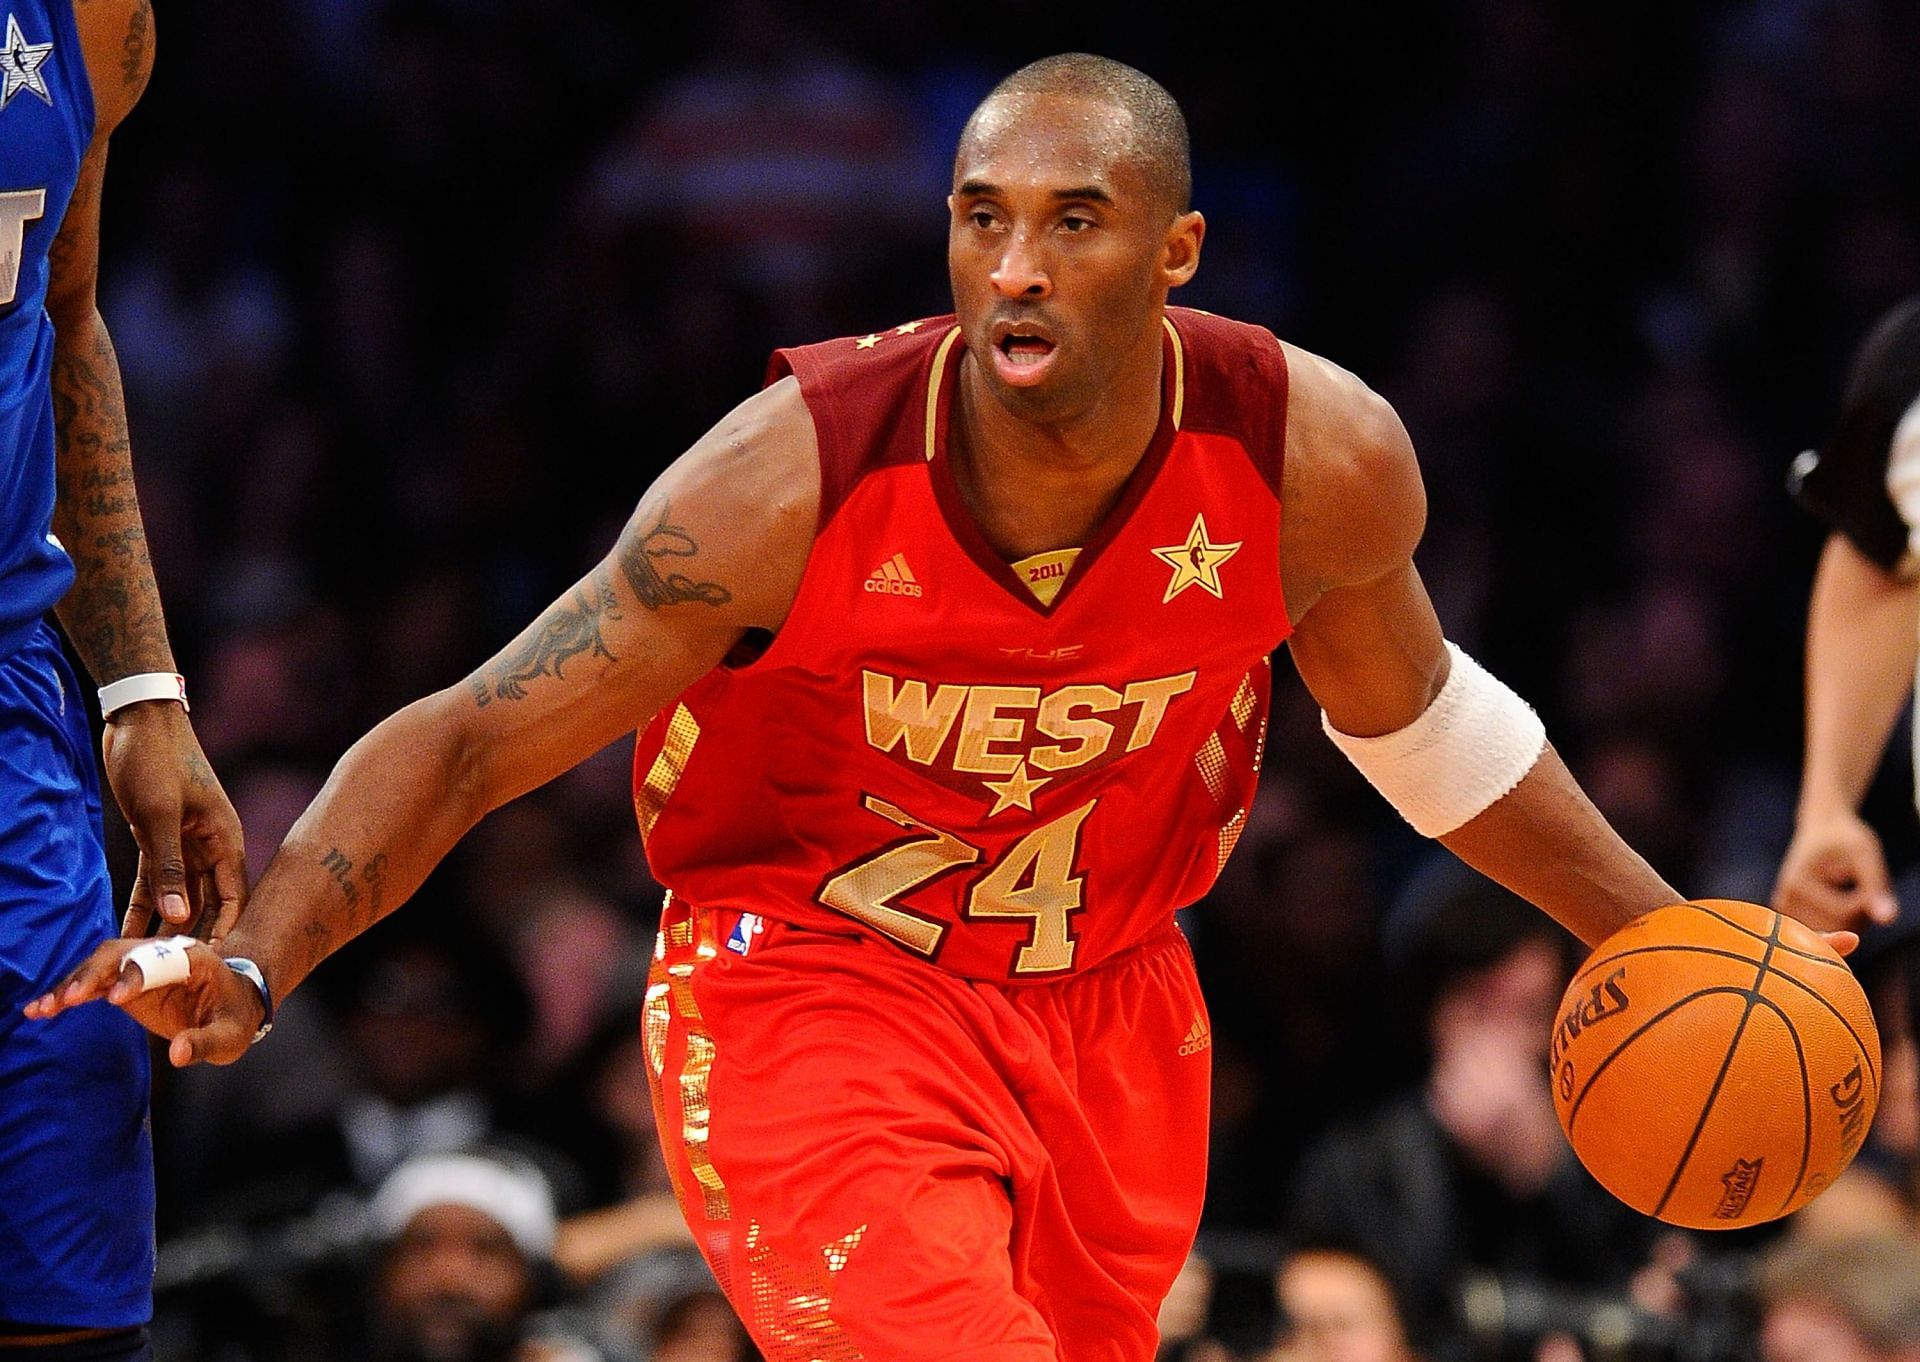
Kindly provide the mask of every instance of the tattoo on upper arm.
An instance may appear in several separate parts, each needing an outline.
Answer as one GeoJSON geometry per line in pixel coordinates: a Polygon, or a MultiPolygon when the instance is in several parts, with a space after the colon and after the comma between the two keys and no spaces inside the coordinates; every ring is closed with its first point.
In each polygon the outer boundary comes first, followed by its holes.
{"type": "Polygon", "coordinates": [[[651,610],[672,603],[695,601],[718,606],[732,601],[731,593],[718,582],[696,581],[692,576],[671,570],[671,563],[665,560],[695,557],[700,546],[684,528],[670,524],[671,504],[662,499],[655,526],[629,544],[623,545],[620,559],[624,575],[643,606],[651,610]]]}
{"type": "Polygon", "coordinates": [[[569,599],[556,603],[483,674],[476,673],[469,686],[477,707],[484,707],[494,699],[521,700],[527,695],[527,684],[543,676],[562,677],[565,663],[584,653],[615,662],[617,656],[608,648],[602,630],[602,620],[617,620],[622,617],[610,578],[604,568],[596,570],[587,581],[576,587],[569,599]]]}
{"type": "Polygon", "coordinates": [[[151,0],[140,0],[130,17],[128,30],[123,42],[122,79],[127,88],[136,88],[143,85],[151,69],[148,48],[151,25],[151,0]]]}

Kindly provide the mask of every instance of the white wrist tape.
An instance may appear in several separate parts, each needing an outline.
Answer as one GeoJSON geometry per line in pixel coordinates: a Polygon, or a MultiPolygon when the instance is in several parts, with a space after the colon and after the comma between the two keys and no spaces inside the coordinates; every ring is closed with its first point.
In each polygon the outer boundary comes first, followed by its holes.
{"type": "Polygon", "coordinates": [[[192,938],[173,937],[148,940],[124,956],[123,964],[133,964],[142,975],[142,992],[181,983],[189,978],[191,969],[188,951],[192,938]]]}
{"type": "Polygon", "coordinates": [[[174,673],[144,673],[129,676],[100,687],[98,692],[103,718],[109,717],[118,710],[136,702],[155,700],[177,701],[184,709],[189,709],[184,677],[174,673]]]}
{"type": "Polygon", "coordinates": [[[1322,725],[1329,737],[1385,799],[1423,836],[1438,837],[1458,829],[1516,787],[1537,762],[1546,745],[1544,726],[1532,707],[1450,641],[1446,644],[1452,662],[1447,681],[1426,710],[1407,727],[1369,739],[1337,731],[1322,711],[1322,725]]]}

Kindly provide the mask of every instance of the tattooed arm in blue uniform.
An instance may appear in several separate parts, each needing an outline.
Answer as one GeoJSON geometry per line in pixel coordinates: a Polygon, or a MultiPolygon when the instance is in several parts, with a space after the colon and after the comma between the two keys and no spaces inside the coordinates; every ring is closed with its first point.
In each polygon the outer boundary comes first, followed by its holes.
{"type": "MultiPolygon", "coordinates": [[[[109,136],[137,101],[151,73],[154,48],[150,0],[73,0],[95,104],[95,127],[59,234],[51,249],[47,309],[55,325],[53,388],[57,450],[55,533],[73,560],[77,580],[56,611],[97,685],[140,673],[176,671],[136,496],[121,378],[114,348],[96,304],[101,197],[109,136]]],[[[106,725],[103,745],[108,782],[140,848],[140,864],[123,928],[129,936],[145,933],[157,908],[169,929],[182,929],[213,908],[212,935],[223,936],[237,919],[247,888],[239,819],[203,754],[183,706],[163,700],[137,702],[117,711],[106,725]]]]}

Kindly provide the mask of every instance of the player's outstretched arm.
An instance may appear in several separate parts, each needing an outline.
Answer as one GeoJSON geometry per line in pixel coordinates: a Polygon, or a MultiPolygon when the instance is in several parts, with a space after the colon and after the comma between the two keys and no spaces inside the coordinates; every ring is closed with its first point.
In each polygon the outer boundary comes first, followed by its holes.
{"type": "MultiPolygon", "coordinates": [[[[1465,861],[1547,911],[1582,939],[1595,944],[1634,916],[1682,897],[1620,839],[1586,797],[1552,748],[1535,740],[1507,760],[1514,783],[1475,768],[1482,754],[1499,748],[1498,734],[1488,733],[1475,751],[1412,728],[1448,688],[1455,662],[1411,557],[1425,526],[1425,497],[1411,443],[1392,408],[1351,375],[1305,352],[1289,350],[1292,385],[1287,443],[1282,575],[1295,628],[1290,646],[1297,668],[1336,733],[1360,740],[1415,733],[1419,740],[1367,760],[1388,764],[1419,808],[1415,820],[1465,861]],[[1504,790],[1475,811],[1446,808],[1451,792],[1487,778],[1504,790]],[[1437,751],[1452,768],[1443,774],[1421,769],[1437,751]]],[[[1467,697],[1456,734],[1489,704],[1484,693],[1467,697]]]]}
{"type": "MultiPolygon", "coordinates": [[[[95,106],[95,127],[51,253],[47,307],[56,335],[51,378],[55,408],[57,497],[52,528],[75,564],[75,583],[56,611],[90,673],[102,685],[140,675],[170,677],[176,672],[135,490],[121,380],[113,345],[96,305],[101,200],[109,137],[144,91],[153,63],[153,23],[149,0],[78,0],[75,14],[95,106]]],[[[128,935],[144,934],[158,909],[168,930],[186,930],[212,910],[211,933],[222,936],[238,917],[247,885],[239,819],[202,753],[183,706],[171,699],[129,703],[111,716],[103,741],[107,781],[140,849],[139,867],[123,926],[128,935]]]]}
{"type": "Polygon", "coordinates": [[[1865,557],[1841,532],[1830,535],[1816,572],[1808,620],[1805,663],[1806,727],[1803,776],[1794,834],[1773,893],[1774,907],[1820,928],[1846,927],[1865,919],[1890,922],[1897,909],[1880,840],[1857,813],[1900,713],[1912,691],[1917,650],[1916,617],[1920,615],[1920,580],[1904,580],[1865,557]]]}
{"type": "MultiPolygon", "coordinates": [[[[257,962],[276,1001],[288,994],[326,956],[406,900],[465,832],[491,809],[549,780],[647,722],[657,710],[716,665],[749,629],[777,630],[791,605],[811,546],[818,506],[818,460],[813,427],[794,380],[787,379],[741,405],[668,470],[646,495],[609,554],[509,644],[462,682],[416,702],[384,721],[348,751],[267,869],[241,922],[218,950],[257,962]]],[[[261,1017],[254,987],[208,959],[195,961],[189,1007],[167,990],[141,994],[138,968],[122,966],[134,942],[105,945],[67,982],[28,1009],[36,1017],[105,995],[172,1042],[174,1064],[237,1059],[261,1017]]]]}

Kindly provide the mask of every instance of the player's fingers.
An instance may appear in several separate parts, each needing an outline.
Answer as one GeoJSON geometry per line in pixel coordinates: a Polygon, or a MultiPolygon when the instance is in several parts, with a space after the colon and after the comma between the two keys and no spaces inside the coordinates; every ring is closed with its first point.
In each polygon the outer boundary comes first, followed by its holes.
{"type": "Polygon", "coordinates": [[[128,938],[145,937],[151,929],[153,917],[153,904],[148,891],[144,852],[138,858],[134,882],[122,920],[120,936],[128,938]]]}
{"type": "Polygon", "coordinates": [[[51,990],[30,1002],[25,1009],[26,1015],[38,1019],[48,1018],[70,1007],[105,996],[121,973],[125,954],[137,943],[121,941],[105,942],[51,990]]]}
{"type": "Polygon", "coordinates": [[[1882,924],[1892,922],[1898,914],[1898,905],[1883,863],[1876,861],[1869,865],[1862,865],[1852,897],[1855,912],[1870,922],[1882,924]]]}
{"type": "Polygon", "coordinates": [[[241,1057],[248,1047],[249,1038],[240,1024],[222,1015],[205,1026],[184,1030],[173,1038],[168,1047],[169,1063],[176,1068],[184,1068],[196,1063],[229,1064],[241,1057]]]}
{"type": "Polygon", "coordinates": [[[140,871],[148,902],[157,905],[163,921],[177,928],[184,928],[191,921],[193,914],[188,891],[188,873],[182,845],[179,807],[175,806],[139,810],[131,821],[131,828],[141,853],[140,871]]]}
{"type": "Polygon", "coordinates": [[[1851,955],[1861,942],[1858,934],[1852,931],[1841,930],[1821,933],[1824,939],[1842,958],[1851,955]]]}
{"type": "Polygon", "coordinates": [[[244,855],[237,853],[215,861],[210,874],[216,915],[208,939],[215,942],[225,937],[239,921],[248,896],[248,880],[244,855]]]}

